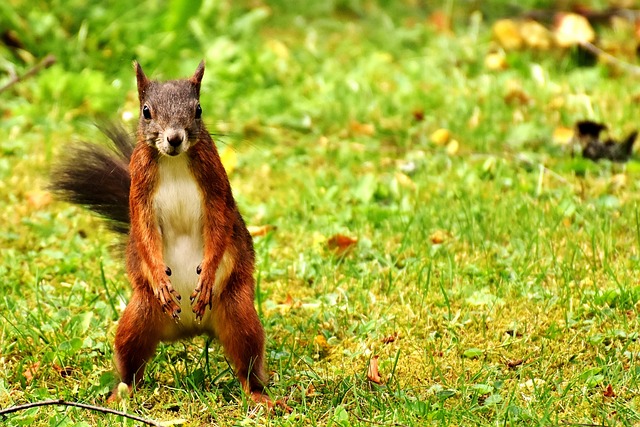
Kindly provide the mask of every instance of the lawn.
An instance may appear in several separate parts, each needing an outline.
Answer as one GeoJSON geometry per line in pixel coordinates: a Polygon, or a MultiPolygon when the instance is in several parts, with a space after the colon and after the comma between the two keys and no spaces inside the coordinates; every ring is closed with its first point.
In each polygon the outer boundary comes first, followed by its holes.
{"type": "MultiPolygon", "coordinates": [[[[201,59],[206,61],[201,103],[205,120],[218,143],[241,213],[255,232],[257,294],[255,303],[266,331],[270,395],[286,401],[293,411],[268,413],[247,401],[218,344],[201,338],[160,347],[134,397],[111,407],[149,419],[182,425],[365,426],[640,425],[639,317],[640,291],[636,275],[640,258],[640,164],[635,158],[625,165],[585,161],[561,136],[580,119],[605,122],[616,139],[638,128],[639,75],[615,62],[587,64],[575,48],[504,50],[492,37],[493,22],[554,3],[530,0],[515,6],[494,2],[359,1],[297,2],[284,0],[228,2],[217,0],[134,3],[114,0],[108,8],[79,0],[42,2],[11,0],[0,4],[0,86],[52,54],[56,63],[0,93],[0,295],[0,408],[55,398],[103,406],[117,380],[112,361],[114,328],[130,292],[118,237],[98,218],[79,208],[52,199],[47,187],[51,168],[74,140],[106,141],[93,123],[105,119],[123,122],[132,130],[139,115],[132,62],[136,58],[151,77],[165,79],[190,76],[201,59]],[[377,360],[380,383],[368,378],[377,360]]],[[[3,419],[6,426],[134,426],[131,420],[75,408],[49,407],[20,411],[3,419]]],[[[599,44],[621,61],[636,63],[634,26],[622,20],[595,25],[599,44]]],[[[582,2],[602,10],[608,2],[582,2]]]]}

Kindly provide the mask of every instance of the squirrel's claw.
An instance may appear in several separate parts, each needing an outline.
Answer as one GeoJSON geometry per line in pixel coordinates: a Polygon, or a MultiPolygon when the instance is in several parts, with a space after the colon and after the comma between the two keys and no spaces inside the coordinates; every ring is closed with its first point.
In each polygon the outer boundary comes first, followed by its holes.
{"type": "Polygon", "coordinates": [[[168,280],[161,280],[158,288],[154,288],[154,293],[161,305],[163,312],[167,314],[177,321],[181,312],[181,308],[177,301],[181,301],[181,297],[176,291],[168,280]]]}
{"type": "Polygon", "coordinates": [[[212,290],[212,286],[206,283],[212,283],[207,281],[206,277],[203,277],[194,291],[191,295],[190,298],[192,306],[192,309],[196,316],[196,320],[201,321],[207,308],[212,309],[212,298],[213,294],[212,290]]]}

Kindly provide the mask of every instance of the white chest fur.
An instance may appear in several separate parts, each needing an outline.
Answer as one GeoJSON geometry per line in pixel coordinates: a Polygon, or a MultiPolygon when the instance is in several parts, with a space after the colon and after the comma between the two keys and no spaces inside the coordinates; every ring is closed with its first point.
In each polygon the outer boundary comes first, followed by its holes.
{"type": "Polygon", "coordinates": [[[162,238],[164,262],[173,271],[170,279],[174,289],[181,295],[181,323],[187,326],[193,324],[194,318],[189,302],[189,297],[197,285],[199,277],[196,272],[197,266],[202,262],[204,251],[203,226],[203,211],[202,194],[188,164],[189,160],[185,154],[174,157],[168,157],[164,156],[159,159],[159,174],[158,187],[155,195],[154,202],[156,217],[162,238]]]}

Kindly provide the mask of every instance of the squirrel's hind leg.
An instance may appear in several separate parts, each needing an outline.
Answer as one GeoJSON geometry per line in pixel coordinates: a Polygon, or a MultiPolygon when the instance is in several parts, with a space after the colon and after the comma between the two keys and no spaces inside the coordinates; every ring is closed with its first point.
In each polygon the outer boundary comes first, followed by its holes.
{"type": "Polygon", "coordinates": [[[268,380],[264,366],[264,354],[265,340],[264,331],[254,306],[253,299],[254,282],[250,273],[235,270],[230,276],[220,293],[214,300],[212,313],[213,333],[219,340],[232,364],[245,392],[250,395],[253,400],[263,403],[269,400],[263,392],[268,380]]]}
{"type": "MultiPolygon", "coordinates": [[[[114,345],[116,367],[119,373],[121,381],[127,385],[131,391],[134,384],[139,384],[142,380],[146,364],[153,356],[160,340],[163,321],[161,308],[157,307],[157,302],[152,294],[138,291],[134,291],[130,301],[124,311],[117,328],[114,345]]],[[[117,387],[110,396],[109,401],[118,400],[117,387]]]]}

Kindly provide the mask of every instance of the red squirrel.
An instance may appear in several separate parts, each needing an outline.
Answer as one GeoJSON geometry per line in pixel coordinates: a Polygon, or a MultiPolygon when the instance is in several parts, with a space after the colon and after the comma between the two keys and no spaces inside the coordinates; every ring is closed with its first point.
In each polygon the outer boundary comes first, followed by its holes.
{"type": "MultiPolygon", "coordinates": [[[[204,125],[199,100],[205,62],[200,63],[191,78],[161,82],[148,79],[138,62],[134,62],[140,108],[135,147],[125,130],[115,128],[104,129],[115,144],[115,150],[106,150],[92,144],[83,144],[53,174],[52,188],[62,199],[85,206],[110,220],[111,228],[121,233],[128,232],[126,252],[126,269],[133,292],[118,324],[115,340],[115,362],[122,381],[131,388],[141,381],[146,363],[152,358],[159,342],[169,342],[202,334],[218,338],[234,367],[243,388],[256,402],[270,402],[263,390],[267,380],[264,365],[264,331],[254,306],[254,252],[252,239],[237,208],[227,175],[213,141],[204,125]]],[[[117,399],[117,391],[113,390],[110,400],[117,399]]]]}

